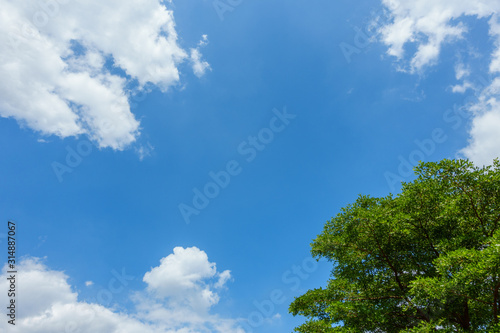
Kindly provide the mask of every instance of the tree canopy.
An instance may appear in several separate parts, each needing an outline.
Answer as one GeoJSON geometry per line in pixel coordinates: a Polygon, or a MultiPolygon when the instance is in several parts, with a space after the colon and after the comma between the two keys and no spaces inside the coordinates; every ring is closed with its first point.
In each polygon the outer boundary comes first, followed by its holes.
{"type": "Polygon", "coordinates": [[[307,317],[307,322],[296,328],[296,332],[479,332],[500,332],[500,230],[500,164],[497,158],[492,166],[478,167],[468,160],[445,160],[438,162],[421,163],[415,168],[416,180],[402,184],[402,193],[381,198],[361,196],[354,203],[342,208],[341,212],[325,224],[323,232],[312,242],[312,255],[318,259],[325,258],[333,263],[331,277],[324,288],[310,290],[293,301],[289,309],[292,314],[307,317]]]}

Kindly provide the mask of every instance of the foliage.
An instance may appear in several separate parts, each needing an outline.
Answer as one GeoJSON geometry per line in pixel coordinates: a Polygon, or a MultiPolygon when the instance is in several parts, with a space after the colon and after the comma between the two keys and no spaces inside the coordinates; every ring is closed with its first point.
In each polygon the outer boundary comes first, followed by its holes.
{"type": "Polygon", "coordinates": [[[308,321],[294,330],[298,332],[481,332],[500,332],[499,318],[500,314],[500,162],[496,159],[492,166],[480,168],[465,160],[445,160],[435,163],[421,163],[415,168],[416,180],[403,184],[400,195],[381,198],[361,196],[325,225],[324,230],[311,244],[313,257],[326,258],[333,263],[332,275],[325,288],[314,289],[295,299],[289,309],[292,314],[306,316],[308,321]]]}

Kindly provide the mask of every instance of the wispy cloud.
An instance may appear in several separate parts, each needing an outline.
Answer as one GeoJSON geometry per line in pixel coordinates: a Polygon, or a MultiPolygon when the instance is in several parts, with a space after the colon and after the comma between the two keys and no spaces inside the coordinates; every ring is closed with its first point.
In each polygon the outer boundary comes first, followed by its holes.
{"type": "Polygon", "coordinates": [[[202,56],[200,50],[200,48],[205,46],[208,45],[208,39],[207,35],[203,35],[202,38],[198,44],[198,48],[191,48],[190,53],[190,59],[191,61],[194,74],[199,77],[203,76],[207,70],[211,70],[209,63],[203,60],[202,61],[202,56]]]}
{"type": "MultiPolygon", "coordinates": [[[[500,2],[493,0],[465,1],[441,0],[406,1],[402,0],[382,0],[383,3],[390,13],[393,20],[380,28],[382,41],[388,46],[387,54],[395,57],[403,70],[412,73],[421,73],[428,67],[437,64],[443,45],[462,39],[470,38],[469,29],[462,19],[466,17],[486,20],[489,25],[489,36],[493,46],[493,52],[489,55],[490,61],[488,76],[493,76],[490,85],[477,92],[478,100],[467,106],[472,116],[469,144],[459,153],[479,164],[490,164],[494,158],[498,157],[500,149],[500,137],[497,133],[500,126],[500,25],[499,19],[500,2]],[[409,52],[409,45],[415,45],[415,52],[409,52]]],[[[459,62],[455,69],[456,77],[461,83],[452,86],[452,92],[463,93],[470,89],[477,89],[468,78],[472,75],[481,76],[486,73],[472,73],[467,63],[459,62]]]]}

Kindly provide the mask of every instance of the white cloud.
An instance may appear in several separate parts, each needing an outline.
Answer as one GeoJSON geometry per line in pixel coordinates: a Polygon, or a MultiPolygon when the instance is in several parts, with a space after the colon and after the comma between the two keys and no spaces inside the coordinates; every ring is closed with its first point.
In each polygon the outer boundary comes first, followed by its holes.
{"type": "Polygon", "coordinates": [[[470,133],[469,145],[460,152],[465,156],[469,158],[479,165],[490,165],[494,159],[500,155],[500,137],[499,133],[500,125],[500,76],[493,80],[490,86],[484,89],[479,97],[479,101],[470,107],[470,110],[473,114],[472,125],[470,133]]]}
{"type": "Polygon", "coordinates": [[[208,45],[208,39],[207,35],[203,35],[202,38],[198,44],[198,46],[199,47],[190,49],[190,59],[191,61],[194,74],[199,77],[203,76],[207,70],[211,70],[211,68],[208,62],[202,60],[202,56],[199,50],[201,46],[202,47],[208,45]]]}
{"type": "MultiPolygon", "coordinates": [[[[488,20],[489,28],[489,36],[493,43],[494,50],[490,56],[489,75],[496,75],[500,74],[500,24],[498,16],[500,12],[500,1],[496,0],[459,1],[455,0],[423,0],[419,1],[399,0],[381,0],[394,20],[380,28],[381,38],[388,48],[387,54],[395,57],[400,62],[408,64],[404,67],[409,73],[421,73],[425,68],[437,64],[442,46],[460,39],[469,37],[467,26],[460,21],[465,17],[488,20]],[[416,46],[416,51],[412,54],[405,54],[406,47],[411,45],[416,46]]],[[[491,164],[494,158],[499,157],[500,147],[500,137],[496,134],[500,125],[500,99],[499,78],[495,77],[491,82],[489,86],[478,92],[479,100],[469,108],[472,116],[469,145],[459,153],[479,164],[491,164]]],[[[477,87],[469,79],[472,74],[468,64],[460,63],[455,67],[456,79],[463,82],[452,86],[452,92],[463,93],[470,89],[477,91],[477,87]]],[[[475,75],[482,76],[476,72],[475,75]]]]}
{"type": "Polygon", "coordinates": [[[85,286],[89,287],[93,285],[94,283],[91,281],[86,281],[85,284],[85,286]]]}
{"type": "Polygon", "coordinates": [[[225,285],[227,281],[231,279],[231,272],[228,270],[226,270],[219,274],[219,279],[215,285],[216,288],[221,288],[225,285]]]}
{"type": "Polygon", "coordinates": [[[141,161],[145,160],[143,159],[150,156],[154,150],[154,147],[148,142],[146,144],[135,147],[135,151],[141,161]]]}
{"type": "Polygon", "coordinates": [[[173,254],[161,259],[160,265],[152,269],[144,275],[143,281],[148,284],[147,290],[156,297],[162,299],[168,299],[170,304],[187,306],[199,312],[204,312],[219,301],[219,295],[211,289],[214,288],[221,288],[230,277],[230,271],[225,271],[220,274],[217,271],[215,263],[209,262],[206,253],[195,247],[189,248],[176,247],[173,254]],[[214,280],[219,277],[218,281],[214,280]]]}
{"type": "Polygon", "coordinates": [[[208,35],[204,34],[203,36],[202,34],[202,38],[199,42],[198,45],[200,46],[204,46],[208,45],[208,35]]]}
{"type": "Polygon", "coordinates": [[[500,73],[500,20],[498,14],[498,10],[495,15],[492,16],[489,22],[490,28],[490,35],[495,41],[495,45],[496,49],[494,51],[492,55],[492,60],[490,64],[490,73],[500,73]]]}
{"type": "Polygon", "coordinates": [[[455,67],[456,79],[459,80],[460,80],[469,76],[470,74],[470,69],[466,67],[463,63],[459,62],[455,67]]]}
{"type": "Polygon", "coordinates": [[[409,72],[416,72],[421,70],[426,66],[434,64],[437,60],[443,44],[463,37],[467,29],[461,22],[454,23],[453,20],[466,16],[475,16],[479,18],[486,18],[500,11],[500,3],[496,0],[461,1],[453,0],[422,0],[418,1],[398,0],[381,0],[388,9],[394,21],[384,26],[380,29],[382,36],[382,40],[389,48],[387,53],[400,59],[405,56],[404,47],[410,43],[417,43],[417,51],[411,56],[409,72]]]}
{"type": "Polygon", "coordinates": [[[164,91],[179,81],[178,65],[187,60],[197,60],[195,73],[200,76],[210,66],[201,60],[201,54],[189,55],[178,45],[173,13],[165,7],[165,2],[158,0],[134,0],[126,2],[115,0],[98,1],[94,0],[48,0],[40,1],[30,0],[19,2],[0,0],[2,8],[0,15],[0,42],[3,46],[0,51],[0,75],[2,79],[0,86],[0,116],[16,118],[20,123],[44,134],[64,137],[86,134],[98,143],[100,147],[124,148],[136,139],[140,132],[139,123],[131,112],[127,97],[126,84],[135,79],[141,89],[147,83],[155,85],[164,91]],[[111,63],[125,72],[128,79],[110,73],[105,62],[111,63]]]}
{"type": "Polygon", "coordinates": [[[470,82],[466,81],[465,81],[461,84],[459,84],[452,86],[452,92],[457,93],[464,93],[469,89],[473,88],[472,84],[470,82]]]}
{"type": "MultiPolygon", "coordinates": [[[[17,286],[22,288],[22,292],[18,292],[18,303],[22,303],[22,314],[28,317],[34,316],[42,312],[53,304],[58,303],[64,304],[76,302],[77,298],[77,294],[72,291],[70,286],[65,281],[69,278],[63,272],[53,271],[49,274],[46,273],[46,267],[37,258],[31,258],[23,260],[21,264],[17,266],[17,271],[20,271],[17,282],[17,286]],[[23,284],[19,283],[19,278],[22,278],[23,284]]],[[[6,267],[4,267],[2,277],[0,283],[3,289],[8,291],[6,276],[10,275],[6,273],[6,267]]]]}
{"type": "MultiPolygon", "coordinates": [[[[199,309],[195,304],[189,303],[194,299],[203,300],[219,298],[218,294],[212,289],[211,279],[227,275],[226,271],[221,274],[217,273],[215,263],[209,263],[206,253],[196,248],[176,248],[172,254],[162,259],[161,265],[154,268],[143,277],[148,281],[148,289],[133,293],[132,299],[135,303],[135,308],[129,312],[119,312],[108,304],[104,305],[80,301],[77,294],[68,282],[68,276],[62,272],[49,269],[39,258],[25,258],[17,267],[17,311],[16,326],[9,325],[6,320],[0,321],[0,331],[8,333],[12,332],[35,333],[205,333],[244,333],[236,327],[238,320],[222,318],[217,315],[208,313],[209,307],[216,302],[208,301],[208,308],[199,309]],[[181,288],[181,292],[173,291],[173,287],[181,288]],[[183,283],[182,278],[186,278],[189,282],[183,283]]],[[[113,295],[126,290],[114,276],[106,286],[110,289],[100,289],[96,295],[113,295]]],[[[4,266],[0,279],[0,288],[8,291],[7,266],[4,266]]],[[[1,304],[8,304],[7,293],[0,295],[1,304]]],[[[92,285],[87,281],[86,286],[92,285]]]]}
{"type": "Polygon", "coordinates": [[[191,49],[190,52],[190,59],[192,63],[192,65],[193,71],[196,76],[200,77],[204,75],[206,71],[210,69],[210,65],[206,61],[202,61],[201,58],[201,54],[199,50],[200,49],[191,49]]]}

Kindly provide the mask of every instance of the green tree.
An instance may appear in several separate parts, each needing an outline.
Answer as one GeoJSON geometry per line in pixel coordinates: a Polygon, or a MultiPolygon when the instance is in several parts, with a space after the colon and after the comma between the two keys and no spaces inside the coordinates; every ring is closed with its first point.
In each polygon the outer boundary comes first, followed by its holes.
{"type": "Polygon", "coordinates": [[[480,168],[465,160],[446,160],[436,163],[421,163],[415,168],[416,180],[403,184],[400,195],[380,198],[361,196],[325,225],[324,230],[312,243],[312,255],[318,259],[325,258],[334,264],[327,287],[310,290],[293,301],[289,309],[292,314],[306,316],[308,321],[294,330],[298,332],[488,332],[500,332],[499,318],[500,314],[500,164],[497,158],[491,166],[480,168]]]}

